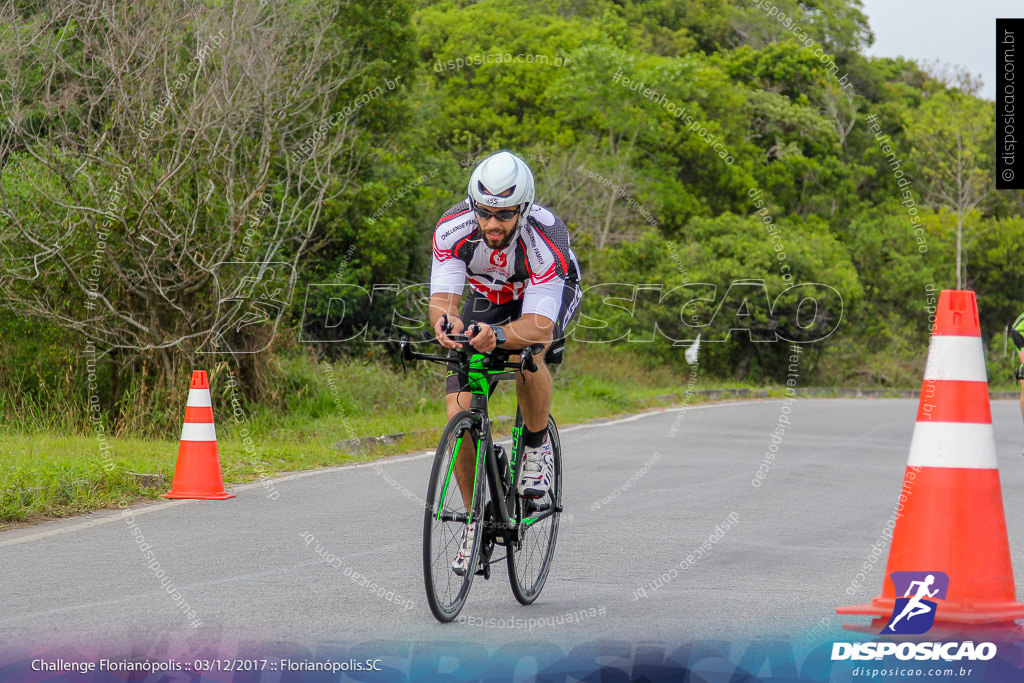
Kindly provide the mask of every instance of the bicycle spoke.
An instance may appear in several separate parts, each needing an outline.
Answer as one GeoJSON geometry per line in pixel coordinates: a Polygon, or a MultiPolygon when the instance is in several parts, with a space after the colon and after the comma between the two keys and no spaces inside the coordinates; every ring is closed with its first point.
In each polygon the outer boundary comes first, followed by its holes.
{"type": "MultiPolygon", "coordinates": [[[[456,457],[451,457],[445,478],[441,496],[441,501],[443,502],[447,501],[447,494],[454,468],[456,457]]],[[[459,453],[461,448],[461,444],[464,432],[461,432],[455,442],[453,450],[455,454],[459,453]]],[[[439,520],[441,513],[439,509],[439,520]]]]}
{"type": "MultiPolygon", "coordinates": [[[[460,457],[466,457],[462,450],[464,445],[472,454],[479,439],[474,427],[474,421],[469,413],[460,413],[449,422],[437,450],[432,468],[424,519],[423,564],[428,603],[435,617],[442,622],[450,621],[456,617],[466,601],[474,572],[469,570],[461,575],[454,572],[453,564],[460,553],[464,532],[468,523],[478,515],[466,509],[463,494],[455,474],[455,461],[460,457]]],[[[469,560],[469,567],[474,567],[480,546],[479,533],[469,560]]]]}
{"type": "MultiPolygon", "coordinates": [[[[517,497],[517,513],[519,525],[519,543],[510,545],[507,555],[510,581],[517,600],[523,604],[530,604],[539,596],[548,575],[553,555],[557,534],[561,489],[561,451],[556,424],[549,417],[548,431],[552,446],[555,473],[552,489],[539,504],[535,501],[527,501],[517,497]]],[[[522,416],[517,415],[517,425],[522,416]]]]}

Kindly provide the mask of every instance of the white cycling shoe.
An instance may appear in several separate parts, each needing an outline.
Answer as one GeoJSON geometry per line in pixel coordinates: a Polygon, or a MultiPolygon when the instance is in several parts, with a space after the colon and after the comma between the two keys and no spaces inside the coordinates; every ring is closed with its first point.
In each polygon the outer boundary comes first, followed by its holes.
{"type": "Polygon", "coordinates": [[[530,499],[542,498],[550,492],[554,476],[553,455],[549,439],[546,435],[540,447],[525,449],[523,466],[518,487],[519,496],[530,499]]]}
{"type": "Polygon", "coordinates": [[[452,565],[452,571],[459,576],[465,576],[468,568],[475,538],[478,522],[474,522],[468,523],[464,529],[460,550],[452,565]]]}

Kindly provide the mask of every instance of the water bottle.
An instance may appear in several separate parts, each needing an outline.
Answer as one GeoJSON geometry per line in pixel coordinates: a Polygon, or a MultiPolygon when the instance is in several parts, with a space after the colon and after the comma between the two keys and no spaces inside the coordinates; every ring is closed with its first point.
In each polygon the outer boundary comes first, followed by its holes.
{"type": "Polygon", "coordinates": [[[509,465],[507,455],[502,445],[496,443],[494,447],[497,459],[500,474],[505,485],[508,486],[510,479],[509,465]]]}

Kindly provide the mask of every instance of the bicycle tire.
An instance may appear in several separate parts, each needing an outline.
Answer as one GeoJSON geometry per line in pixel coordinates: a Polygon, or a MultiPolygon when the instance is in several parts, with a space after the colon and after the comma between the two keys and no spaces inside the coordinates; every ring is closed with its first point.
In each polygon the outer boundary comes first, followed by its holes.
{"type": "Polygon", "coordinates": [[[476,418],[466,410],[454,415],[448,423],[439,442],[431,470],[424,513],[423,546],[423,571],[428,604],[435,618],[444,623],[454,620],[465,604],[477,566],[483,534],[483,471],[477,473],[472,519],[480,521],[468,569],[464,576],[455,575],[451,565],[459,551],[468,513],[455,477],[453,469],[458,448],[468,435],[475,452],[480,437],[476,418]]]}
{"type": "MultiPolygon", "coordinates": [[[[535,523],[524,526],[524,515],[529,515],[528,509],[529,501],[515,494],[514,499],[515,507],[513,521],[519,525],[519,542],[509,544],[507,551],[507,567],[513,594],[522,605],[532,604],[541,593],[549,573],[556,543],[560,512],[556,511],[561,504],[561,490],[562,476],[560,439],[554,419],[548,416],[548,437],[551,443],[554,460],[554,480],[551,492],[540,500],[540,504],[549,506],[554,512],[549,516],[535,523]]],[[[517,484],[521,469],[522,456],[517,454],[516,480],[513,485],[517,484]]],[[[517,427],[522,422],[521,413],[517,413],[517,427]]]]}

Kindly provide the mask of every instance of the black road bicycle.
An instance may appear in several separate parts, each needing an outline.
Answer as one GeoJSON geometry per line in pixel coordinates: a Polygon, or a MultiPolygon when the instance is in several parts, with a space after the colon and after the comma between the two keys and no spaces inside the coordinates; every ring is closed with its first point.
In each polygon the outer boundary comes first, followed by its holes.
{"type": "MultiPolygon", "coordinates": [[[[497,381],[514,379],[518,371],[528,382],[526,373],[538,371],[534,356],[543,347],[539,345],[516,351],[497,350],[484,354],[470,347],[468,335],[447,335],[462,346],[453,357],[413,352],[408,337],[401,340],[402,360],[424,360],[446,365],[452,361],[469,375],[470,407],[451,418],[441,437],[430,474],[425,507],[423,541],[423,566],[428,602],[436,619],[448,623],[457,617],[466,601],[475,573],[490,579],[491,565],[505,558],[513,594],[523,606],[536,601],[547,579],[556,542],[561,504],[561,449],[556,423],[549,415],[548,434],[554,457],[554,481],[550,492],[539,500],[519,497],[516,484],[521,474],[523,417],[518,407],[512,434],[512,452],[507,455],[502,445],[494,442],[488,410],[488,399],[497,381]],[[460,576],[453,571],[452,563],[459,552],[466,524],[479,521],[468,567],[477,569],[460,576]],[[472,503],[467,507],[455,476],[455,463],[458,458],[473,459],[472,503]],[[493,557],[496,546],[504,546],[504,557],[493,557]],[[519,354],[519,362],[510,362],[508,357],[519,354]]],[[[561,348],[545,357],[557,363],[561,348]]]]}

